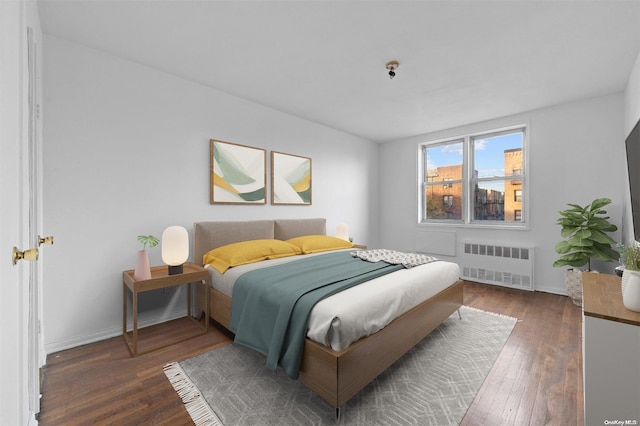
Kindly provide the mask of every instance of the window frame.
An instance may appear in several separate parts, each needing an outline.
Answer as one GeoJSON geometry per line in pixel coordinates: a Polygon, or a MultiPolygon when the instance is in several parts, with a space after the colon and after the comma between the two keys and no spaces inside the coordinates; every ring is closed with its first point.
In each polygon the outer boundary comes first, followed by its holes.
{"type": "Polygon", "coordinates": [[[443,180],[433,185],[442,185],[447,188],[451,188],[455,185],[461,185],[463,193],[466,189],[464,187],[467,180],[467,172],[464,166],[468,154],[466,145],[463,137],[453,137],[442,140],[436,141],[426,144],[419,144],[418,155],[419,160],[418,171],[419,202],[418,211],[418,223],[425,223],[462,224],[465,216],[464,212],[468,209],[466,197],[462,197],[462,217],[460,220],[456,219],[430,219],[429,222],[421,222],[421,220],[426,214],[426,202],[425,197],[427,185],[420,177],[427,175],[426,165],[423,165],[425,159],[424,150],[426,146],[432,147],[440,145],[453,145],[457,143],[461,143],[463,151],[462,155],[463,175],[461,179],[455,180],[443,180]]]}
{"type": "MultiPolygon", "coordinates": [[[[528,230],[530,226],[528,216],[530,202],[529,191],[529,123],[524,123],[493,129],[467,133],[440,139],[422,142],[418,143],[418,180],[417,184],[418,200],[418,225],[431,226],[446,226],[503,229],[528,230]],[[462,180],[447,181],[448,184],[462,184],[462,219],[426,219],[426,191],[428,186],[426,180],[422,178],[426,175],[426,149],[442,145],[461,143],[463,148],[462,159],[462,180]],[[474,177],[474,169],[473,140],[509,134],[522,131],[522,163],[517,174],[512,170],[504,170],[504,176],[492,178],[482,178],[474,177]],[[487,220],[475,220],[473,212],[475,195],[473,190],[475,182],[482,182],[487,180],[502,181],[521,181],[522,205],[519,210],[522,218],[522,222],[511,222],[487,220]]],[[[505,187],[504,198],[508,197],[505,187]]]]}

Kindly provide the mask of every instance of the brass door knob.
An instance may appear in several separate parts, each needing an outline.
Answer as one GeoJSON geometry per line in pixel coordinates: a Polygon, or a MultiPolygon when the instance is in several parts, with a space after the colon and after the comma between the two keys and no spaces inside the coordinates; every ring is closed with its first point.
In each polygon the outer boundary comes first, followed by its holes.
{"type": "Polygon", "coordinates": [[[12,259],[13,265],[16,265],[18,260],[37,261],[39,252],[37,248],[32,248],[24,251],[20,251],[15,247],[13,247],[12,252],[12,259]]]}

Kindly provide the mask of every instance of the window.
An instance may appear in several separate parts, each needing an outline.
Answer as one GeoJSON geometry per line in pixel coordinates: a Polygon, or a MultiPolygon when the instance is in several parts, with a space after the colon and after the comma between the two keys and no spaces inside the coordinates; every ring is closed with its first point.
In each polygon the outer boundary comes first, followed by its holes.
{"type": "Polygon", "coordinates": [[[478,134],[471,134],[458,138],[422,144],[420,148],[421,157],[420,166],[421,181],[420,190],[420,219],[422,223],[438,222],[464,224],[524,226],[522,211],[526,201],[525,134],[525,126],[478,134]]]}
{"type": "Polygon", "coordinates": [[[447,210],[453,207],[453,195],[444,195],[443,198],[443,204],[447,210]]]}

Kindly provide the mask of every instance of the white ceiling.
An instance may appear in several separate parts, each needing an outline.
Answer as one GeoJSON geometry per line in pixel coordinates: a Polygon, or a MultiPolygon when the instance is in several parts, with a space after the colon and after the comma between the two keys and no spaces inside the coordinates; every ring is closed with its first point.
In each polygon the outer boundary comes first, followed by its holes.
{"type": "Polygon", "coordinates": [[[38,0],[43,32],[125,58],[293,115],[378,142],[387,141],[624,90],[640,47],[640,0],[525,1],[521,0],[477,1],[306,1],[76,0],[38,0]],[[384,64],[392,59],[401,62],[395,78],[390,81],[384,64]]]}

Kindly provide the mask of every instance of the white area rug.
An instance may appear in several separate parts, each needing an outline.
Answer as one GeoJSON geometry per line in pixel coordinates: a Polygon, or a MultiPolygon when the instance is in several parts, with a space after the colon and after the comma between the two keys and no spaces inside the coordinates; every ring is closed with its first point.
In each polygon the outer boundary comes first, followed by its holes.
{"type": "MultiPolygon", "coordinates": [[[[462,319],[455,313],[386,371],[372,382],[341,409],[341,425],[457,425],[461,421],[507,340],[517,319],[462,306],[462,319]]],[[[165,366],[165,373],[184,402],[195,423],[201,425],[247,426],[252,425],[336,425],[334,408],[300,383],[292,380],[279,370],[275,373],[265,368],[265,356],[237,344],[230,344],[223,347],[184,361],[165,366]]]]}

